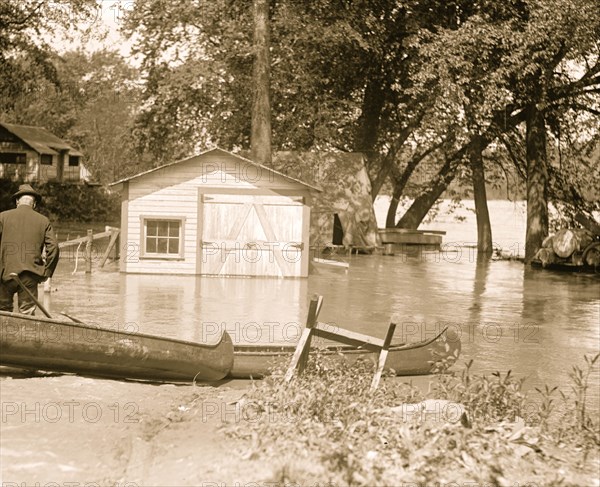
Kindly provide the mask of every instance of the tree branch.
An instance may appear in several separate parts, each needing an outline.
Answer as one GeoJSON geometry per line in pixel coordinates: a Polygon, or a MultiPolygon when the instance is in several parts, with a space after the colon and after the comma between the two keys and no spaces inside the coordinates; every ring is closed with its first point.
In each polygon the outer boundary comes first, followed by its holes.
{"type": "Polygon", "coordinates": [[[44,1],[40,1],[30,12],[30,13],[23,18],[19,20],[9,21],[5,22],[6,27],[7,26],[12,25],[23,25],[27,23],[40,9],[44,4],[44,1]]]}
{"type": "Polygon", "coordinates": [[[506,149],[517,171],[523,180],[526,180],[526,174],[522,169],[521,165],[524,165],[523,162],[514,152],[510,142],[506,137],[506,134],[503,134],[500,138],[500,140],[506,149]]]}
{"type": "Polygon", "coordinates": [[[575,90],[582,90],[583,93],[595,92],[595,89],[583,91],[584,88],[600,84],[600,76],[595,76],[600,70],[600,63],[593,68],[594,72],[593,74],[589,71],[577,81],[557,88],[558,89],[550,91],[549,97],[552,101],[571,96],[575,93],[575,90]]]}
{"type": "Polygon", "coordinates": [[[569,104],[568,106],[573,109],[584,111],[586,111],[592,114],[600,117],[600,110],[597,110],[587,106],[580,104],[577,103],[573,104],[569,104]]]}

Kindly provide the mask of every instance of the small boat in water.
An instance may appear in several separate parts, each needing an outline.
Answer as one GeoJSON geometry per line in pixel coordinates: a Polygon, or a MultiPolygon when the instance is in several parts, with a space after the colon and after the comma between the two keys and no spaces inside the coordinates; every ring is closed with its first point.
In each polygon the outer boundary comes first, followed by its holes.
{"type": "MultiPolygon", "coordinates": [[[[438,370],[443,371],[455,363],[459,356],[461,348],[459,337],[449,337],[446,328],[437,335],[429,339],[417,342],[390,346],[386,362],[385,369],[394,371],[397,376],[426,375],[438,370]]],[[[294,345],[285,346],[263,345],[235,345],[233,366],[227,377],[232,378],[261,378],[270,374],[274,368],[285,368],[289,363],[296,348],[294,345]]],[[[376,361],[378,355],[373,351],[357,347],[335,345],[322,348],[313,347],[311,354],[316,353],[335,358],[346,363],[351,364],[361,359],[376,361]]]]}
{"type": "Polygon", "coordinates": [[[24,369],[74,373],[102,377],[156,381],[216,381],[226,377],[233,365],[233,344],[229,335],[224,331],[218,342],[211,344],[198,343],[108,328],[102,328],[78,322],[70,322],[35,316],[24,315],[0,311],[0,365],[24,369]]]}

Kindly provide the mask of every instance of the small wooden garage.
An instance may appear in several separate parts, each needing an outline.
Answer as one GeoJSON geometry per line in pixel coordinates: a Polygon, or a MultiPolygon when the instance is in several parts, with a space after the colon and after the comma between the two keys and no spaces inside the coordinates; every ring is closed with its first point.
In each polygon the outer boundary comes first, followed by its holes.
{"type": "Polygon", "coordinates": [[[150,170],[111,184],[121,190],[122,199],[121,222],[122,243],[120,268],[122,272],[133,273],[246,276],[307,277],[309,267],[309,236],[311,191],[321,191],[315,187],[265,166],[221,149],[213,149],[199,155],[150,170]]]}

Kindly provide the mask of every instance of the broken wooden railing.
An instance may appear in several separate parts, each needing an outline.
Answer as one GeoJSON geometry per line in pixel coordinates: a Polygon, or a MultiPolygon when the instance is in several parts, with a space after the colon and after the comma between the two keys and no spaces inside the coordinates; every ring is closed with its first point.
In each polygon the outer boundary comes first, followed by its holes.
{"type": "Polygon", "coordinates": [[[295,374],[301,374],[306,366],[311,345],[311,338],[314,336],[373,351],[376,355],[375,371],[371,384],[371,391],[377,389],[386,361],[391,342],[396,326],[393,321],[389,324],[386,336],[382,339],[339,328],[334,330],[326,324],[318,322],[318,316],[322,306],[323,298],[319,295],[314,295],[310,302],[305,328],[301,336],[284,378],[285,382],[291,381],[295,374]]]}
{"type": "MultiPolygon", "coordinates": [[[[112,250],[118,253],[116,247],[120,231],[119,227],[106,226],[105,231],[94,234],[92,229],[88,229],[86,236],[73,239],[62,242],[58,244],[60,250],[71,247],[77,246],[77,254],[81,245],[85,244],[84,258],[86,266],[85,273],[92,273],[92,250],[94,241],[105,238],[109,238],[108,244],[99,262],[99,267],[103,268],[112,250]]],[[[44,284],[44,292],[50,292],[51,288],[50,278],[44,284]]]]}

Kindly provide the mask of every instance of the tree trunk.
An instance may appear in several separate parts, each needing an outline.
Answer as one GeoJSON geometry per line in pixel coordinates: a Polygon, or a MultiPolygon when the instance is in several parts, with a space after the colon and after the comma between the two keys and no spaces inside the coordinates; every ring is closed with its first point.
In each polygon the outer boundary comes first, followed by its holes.
{"type": "Polygon", "coordinates": [[[477,226],[477,230],[478,238],[477,243],[478,255],[491,255],[493,251],[492,235],[488,209],[485,182],[485,175],[482,155],[484,143],[480,136],[476,136],[473,145],[470,150],[470,162],[472,173],[472,177],[477,226]]]}
{"type": "Polygon", "coordinates": [[[254,85],[253,90],[253,105],[251,127],[251,147],[252,159],[256,162],[267,165],[271,165],[271,115],[270,92],[270,61],[269,48],[270,44],[269,21],[269,0],[254,0],[254,48],[255,52],[253,78],[254,85]]]}
{"type": "MultiPolygon", "coordinates": [[[[424,193],[417,197],[411,206],[396,225],[397,228],[417,229],[429,210],[445,190],[455,176],[456,171],[462,160],[470,151],[475,142],[473,137],[469,142],[447,159],[444,165],[438,173],[429,189],[424,193]]],[[[484,134],[480,136],[480,142],[482,145],[482,150],[494,139],[498,131],[504,132],[522,122],[526,116],[523,110],[520,110],[506,119],[505,115],[505,111],[499,111],[495,113],[492,122],[484,134]]]]}
{"type": "MultiPolygon", "coordinates": [[[[414,115],[413,120],[410,124],[403,128],[396,140],[392,141],[386,155],[379,158],[379,167],[377,171],[371,171],[371,173],[376,172],[375,176],[371,176],[372,196],[374,201],[385,181],[396,169],[396,158],[402,147],[419,124],[424,116],[424,111],[414,115]]],[[[419,159],[419,161],[425,157],[424,156],[419,159]]],[[[427,153],[432,152],[429,149],[427,153]]]]}
{"type": "Polygon", "coordinates": [[[396,224],[396,216],[399,200],[410,177],[418,165],[424,157],[414,157],[409,162],[401,175],[398,176],[394,176],[394,188],[386,218],[386,228],[394,228],[396,224]]]}
{"type": "Polygon", "coordinates": [[[396,228],[417,229],[420,224],[427,214],[429,210],[446,189],[455,176],[458,165],[456,159],[448,159],[434,179],[433,183],[430,188],[415,199],[411,206],[396,224],[396,228]]]}
{"type": "Polygon", "coordinates": [[[378,138],[382,112],[385,101],[385,89],[383,81],[378,77],[372,76],[366,86],[362,102],[361,113],[357,122],[357,127],[354,139],[353,150],[364,154],[366,167],[371,183],[371,191],[373,202],[379,189],[374,186],[376,178],[372,176],[373,168],[385,163],[375,149],[378,138]]]}
{"type": "Polygon", "coordinates": [[[354,147],[355,151],[364,153],[370,157],[375,148],[378,138],[381,115],[385,101],[384,84],[381,79],[373,77],[366,86],[362,104],[361,114],[358,120],[358,125],[355,138],[354,147]]]}
{"type": "Polygon", "coordinates": [[[444,143],[442,142],[430,147],[425,151],[415,155],[409,160],[404,170],[400,175],[398,167],[393,164],[390,169],[393,177],[394,186],[393,193],[388,210],[386,218],[386,228],[394,228],[396,224],[395,220],[400,197],[411,176],[422,160],[426,158],[441,147],[444,143]]]}
{"type": "Polygon", "coordinates": [[[574,219],[593,234],[600,237],[600,225],[592,219],[586,215],[580,212],[575,215],[574,219]]]}
{"type": "Polygon", "coordinates": [[[389,204],[388,211],[386,217],[386,228],[394,228],[396,223],[396,215],[400,197],[402,194],[403,189],[405,185],[401,184],[400,181],[396,181],[394,187],[392,197],[389,204]]]}
{"type": "Polygon", "coordinates": [[[544,114],[533,104],[526,109],[526,147],[527,169],[527,223],[525,249],[525,262],[529,263],[542,246],[542,242],[548,233],[548,218],[547,195],[548,176],[547,167],[546,138],[546,131],[544,114]]]}

